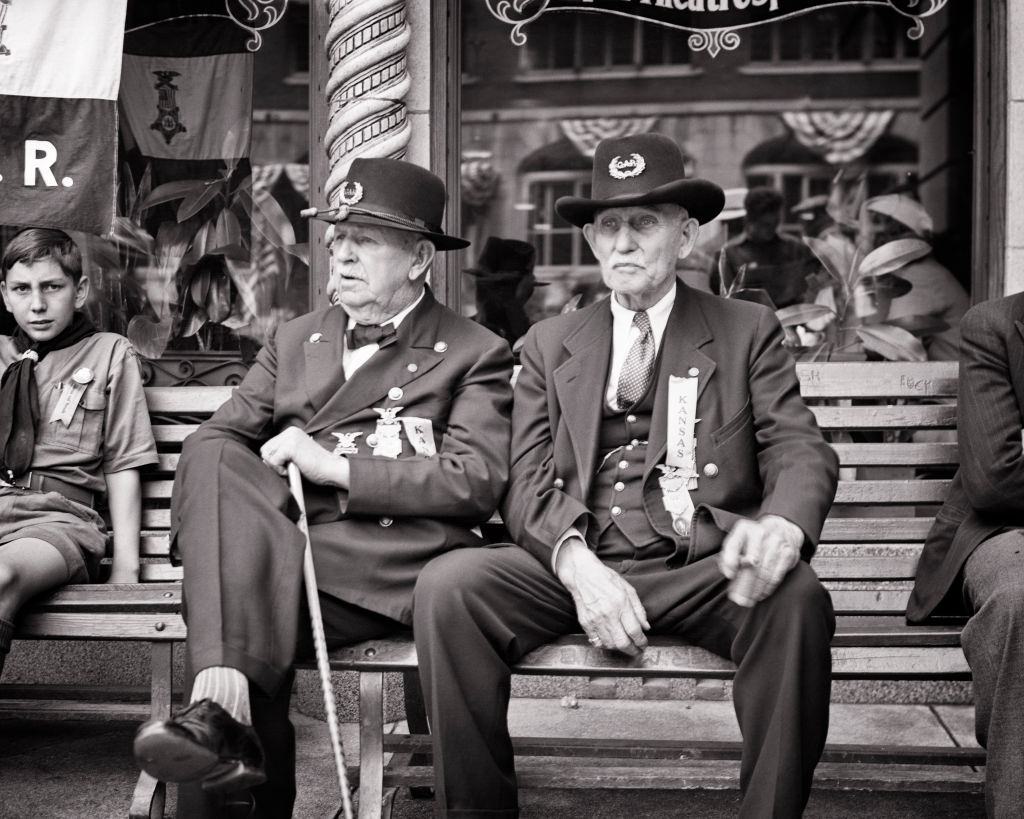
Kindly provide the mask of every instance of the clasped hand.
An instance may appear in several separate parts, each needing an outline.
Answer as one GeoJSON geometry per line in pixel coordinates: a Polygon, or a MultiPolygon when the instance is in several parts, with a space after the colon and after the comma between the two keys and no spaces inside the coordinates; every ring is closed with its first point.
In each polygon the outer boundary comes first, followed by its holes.
{"type": "Polygon", "coordinates": [[[282,476],[287,474],[288,463],[294,463],[307,481],[316,484],[348,488],[348,462],[345,457],[332,455],[301,429],[293,426],[287,428],[263,444],[260,449],[260,456],[264,462],[282,476]]]}
{"type": "Polygon", "coordinates": [[[648,644],[644,631],[651,629],[645,611],[634,588],[618,574],[602,564],[581,538],[571,537],[563,543],[558,553],[556,570],[557,576],[573,597],[579,622],[594,646],[620,651],[636,657],[648,644]]]}

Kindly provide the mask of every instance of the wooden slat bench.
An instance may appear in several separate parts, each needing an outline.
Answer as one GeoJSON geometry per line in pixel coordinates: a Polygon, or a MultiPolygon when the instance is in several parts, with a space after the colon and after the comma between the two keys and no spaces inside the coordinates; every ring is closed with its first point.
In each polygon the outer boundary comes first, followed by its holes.
{"type": "MultiPolygon", "coordinates": [[[[920,627],[906,625],[903,616],[921,546],[958,458],[955,442],[912,442],[908,434],[916,430],[955,430],[956,363],[803,363],[797,366],[803,392],[823,429],[832,437],[844,471],[833,509],[812,565],[830,590],[839,621],[832,649],[835,679],[870,680],[967,680],[971,676],[959,644],[960,621],[920,627]],[[946,470],[941,477],[914,477],[915,470],[932,474],[946,470]]],[[[136,585],[68,587],[33,606],[20,621],[17,638],[142,640],[152,646],[151,712],[158,717],[168,714],[171,701],[171,644],[186,637],[180,610],[180,570],[169,564],[167,534],[172,476],[183,439],[229,395],[229,388],[148,388],[147,397],[161,454],[159,469],[146,476],[142,579],[136,585]]],[[[706,767],[706,760],[738,759],[740,745],[731,742],[517,738],[522,787],[723,787],[735,784],[735,774],[706,767]],[[591,758],[595,765],[551,761],[562,756],[591,758]]],[[[363,643],[333,652],[332,668],[360,673],[360,770],[352,775],[360,784],[360,817],[379,817],[394,787],[430,785],[429,738],[421,731],[422,715],[410,714],[413,734],[384,733],[384,673],[406,673],[408,694],[416,667],[415,649],[410,640],[390,639],[363,643]]],[[[530,653],[514,669],[519,674],[725,679],[733,675],[732,663],[675,639],[654,637],[640,660],[632,661],[592,648],[581,635],[570,635],[530,653]]],[[[969,748],[904,746],[828,746],[825,762],[887,765],[885,781],[828,764],[819,769],[818,783],[840,787],[980,788],[981,774],[950,779],[939,772],[903,780],[894,765],[984,765],[984,751],[969,748]]],[[[131,816],[162,815],[163,787],[143,774],[136,790],[131,816]]],[[[45,710],[38,700],[6,699],[0,685],[0,712],[45,710]]]]}

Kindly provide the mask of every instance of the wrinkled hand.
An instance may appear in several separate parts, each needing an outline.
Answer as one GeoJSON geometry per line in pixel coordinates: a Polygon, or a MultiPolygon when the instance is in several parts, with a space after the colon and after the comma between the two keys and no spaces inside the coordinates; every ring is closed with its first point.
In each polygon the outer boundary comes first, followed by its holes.
{"type": "Polygon", "coordinates": [[[316,484],[347,488],[348,478],[348,462],[344,457],[334,456],[314,441],[311,437],[298,427],[289,427],[264,443],[260,449],[260,456],[264,462],[282,476],[287,475],[287,465],[294,462],[305,479],[316,484]]]}
{"type": "Polygon", "coordinates": [[[556,572],[559,579],[571,594],[575,603],[579,623],[595,646],[619,651],[636,656],[648,645],[644,631],[650,629],[646,614],[634,588],[619,575],[602,564],[581,538],[574,538],[564,541],[557,556],[556,572]]]}
{"type": "Polygon", "coordinates": [[[798,563],[804,538],[803,531],[795,524],[777,515],[767,515],[758,520],[742,519],[734,526],[724,541],[719,557],[719,568],[730,581],[729,598],[738,605],[750,607],[771,595],[788,572],[798,563]]]}

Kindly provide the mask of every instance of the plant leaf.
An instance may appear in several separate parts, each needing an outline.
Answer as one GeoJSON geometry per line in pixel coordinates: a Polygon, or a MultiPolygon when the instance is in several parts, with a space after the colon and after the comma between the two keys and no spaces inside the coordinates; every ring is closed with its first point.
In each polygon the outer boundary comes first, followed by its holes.
{"type": "Polygon", "coordinates": [[[185,197],[194,191],[205,188],[206,182],[202,180],[178,180],[163,184],[152,190],[142,203],[141,211],[154,206],[185,197]]]}
{"type": "Polygon", "coordinates": [[[203,189],[193,191],[184,198],[178,208],[176,216],[179,223],[186,220],[197,213],[210,202],[223,190],[225,182],[222,178],[204,183],[203,189]]]}
{"type": "Polygon", "coordinates": [[[226,275],[219,273],[211,278],[205,304],[204,309],[210,321],[219,323],[228,317],[231,311],[230,290],[230,282],[226,275]]]}
{"type": "Polygon", "coordinates": [[[253,197],[252,224],[272,244],[278,248],[283,249],[296,244],[296,239],[293,226],[277,201],[267,193],[253,197]]]}
{"type": "Polygon", "coordinates": [[[892,241],[880,246],[866,255],[859,267],[858,272],[860,276],[878,276],[898,270],[907,264],[931,253],[931,246],[925,241],[915,238],[907,238],[892,241]]]}
{"type": "Polygon", "coordinates": [[[807,322],[819,320],[835,316],[835,311],[826,306],[821,304],[800,303],[776,310],[776,315],[783,327],[791,327],[806,324],[807,322]]]}
{"type": "Polygon", "coordinates": [[[172,320],[168,317],[160,321],[141,315],[136,315],[129,322],[127,330],[127,337],[139,354],[148,359],[157,359],[165,352],[171,334],[172,320]]]}
{"type": "Polygon", "coordinates": [[[915,361],[922,362],[927,360],[927,354],[920,340],[906,330],[889,324],[875,324],[856,328],[856,333],[865,348],[880,355],[888,360],[897,361],[915,361]]]}
{"type": "Polygon", "coordinates": [[[840,283],[845,283],[848,277],[854,253],[854,249],[851,243],[833,234],[825,238],[809,237],[803,237],[804,242],[822,264],[830,275],[840,283]]]}
{"type": "Polygon", "coordinates": [[[148,163],[140,181],[130,208],[126,212],[130,220],[136,224],[141,224],[142,218],[142,213],[145,208],[145,202],[152,193],[152,168],[151,163],[148,163]]]}

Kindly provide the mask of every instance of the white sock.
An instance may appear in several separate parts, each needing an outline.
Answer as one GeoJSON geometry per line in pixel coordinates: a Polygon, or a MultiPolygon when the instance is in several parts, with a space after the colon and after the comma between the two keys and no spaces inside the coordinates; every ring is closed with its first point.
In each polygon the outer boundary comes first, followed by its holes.
{"type": "Polygon", "coordinates": [[[224,666],[212,666],[204,669],[197,674],[192,689],[191,702],[209,698],[223,707],[234,719],[246,725],[252,725],[249,695],[249,683],[244,674],[236,669],[224,666]]]}

